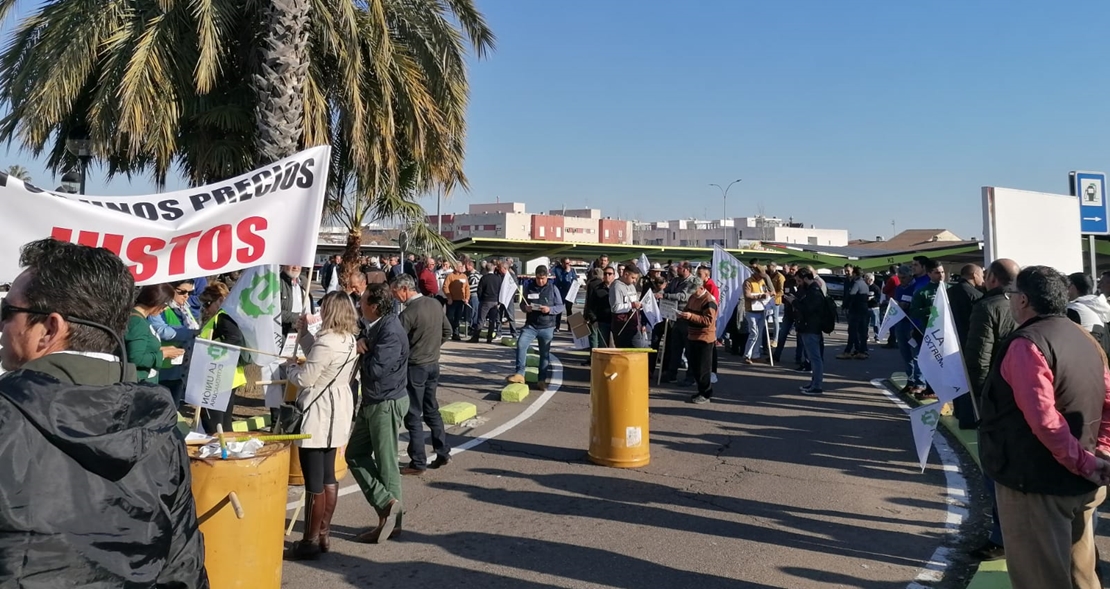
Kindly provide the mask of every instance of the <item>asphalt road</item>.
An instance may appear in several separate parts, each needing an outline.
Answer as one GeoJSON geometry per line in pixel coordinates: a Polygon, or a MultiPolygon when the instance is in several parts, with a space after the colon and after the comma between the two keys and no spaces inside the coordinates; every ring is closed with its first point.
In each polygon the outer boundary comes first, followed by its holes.
{"type": "MultiPolygon", "coordinates": [[[[449,467],[405,480],[406,527],[401,540],[373,546],[348,541],[377,520],[359,492],[342,496],[333,523],[333,552],[314,562],[285,563],[284,588],[388,587],[501,588],[579,587],[754,588],[905,587],[915,579],[940,545],[965,546],[977,541],[975,508],[962,533],[949,533],[946,479],[935,453],[925,474],[918,468],[908,421],[902,411],[869,383],[898,369],[894,350],[878,350],[866,361],[834,361],[836,346],[830,341],[825,397],[811,399],[796,392],[808,377],[783,367],[745,366],[723,353],[715,400],[699,407],[684,402],[691,390],[666,386],[651,391],[651,465],[627,470],[597,466],[585,460],[590,420],[588,374],[561,338],[564,384],[535,415],[497,437],[455,457],[449,467]]],[[[445,396],[469,396],[481,402],[485,422],[453,430],[456,445],[514,418],[540,396],[534,393],[525,404],[511,406],[493,401],[509,366],[512,349],[482,344],[449,344],[445,353],[448,386],[454,378],[467,384],[445,396]]],[[[957,560],[938,587],[963,587],[968,567],[957,560]]]]}

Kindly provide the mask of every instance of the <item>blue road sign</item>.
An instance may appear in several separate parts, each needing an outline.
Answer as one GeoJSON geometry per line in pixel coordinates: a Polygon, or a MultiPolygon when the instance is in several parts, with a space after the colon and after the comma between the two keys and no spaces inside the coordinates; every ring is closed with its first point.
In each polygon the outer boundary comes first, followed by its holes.
{"type": "Polygon", "coordinates": [[[1103,235],[1110,234],[1110,207],[1106,197],[1106,174],[1097,172],[1071,172],[1071,184],[1072,194],[1080,199],[1081,233],[1091,235],[1103,235]]]}

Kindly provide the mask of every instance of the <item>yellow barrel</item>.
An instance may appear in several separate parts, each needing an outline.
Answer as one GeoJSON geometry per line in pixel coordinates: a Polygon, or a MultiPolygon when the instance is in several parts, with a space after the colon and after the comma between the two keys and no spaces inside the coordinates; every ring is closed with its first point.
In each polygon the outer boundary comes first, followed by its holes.
{"type": "MultiPolygon", "coordinates": [[[[288,485],[293,486],[304,486],[304,478],[299,459],[299,453],[296,447],[294,447],[291,454],[288,485]]],[[[344,479],[348,471],[348,467],[345,456],[345,446],[337,448],[335,464],[335,471],[337,482],[344,479]]]]}
{"type": "Polygon", "coordinates": [[[628,468],[645,466],[650,462],[649,441],[649,394],[648,350],[632,349],[594,349],[592,353],[591,372],[591,417],[589,457],[592,462],[606,466],[628,468]]]}
{"type": "Polygon", "coordinates": [[[199,459],[196,448],[190,448],[192,487],[205,548],[205,564],[213,589],[277,589],[281,587],[290,449],[290,442],[267,443],[255,457],[247,459],[199,459]]]}

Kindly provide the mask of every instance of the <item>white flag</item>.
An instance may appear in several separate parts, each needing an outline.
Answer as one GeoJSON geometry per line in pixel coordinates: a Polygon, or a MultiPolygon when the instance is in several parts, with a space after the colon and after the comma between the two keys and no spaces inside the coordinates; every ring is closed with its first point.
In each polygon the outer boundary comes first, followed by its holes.
{"type": "Polygon", "coordinates": [[[935,393],[940,404],[947,403],[969,391],[967,375],[949,302],[945,289],[942,284],[937,289],[917,358],[922,375],[935,393]]]}
{"type": "Polygon", "coordinates": [[[733,309],[737,306],[743,293],[743,284],[751,275],[750,269],[718,245],[714,245],[714,250],[712,260],[712,277],[718,286],[720,292],[716,330],[717,339],[721,339],[726,331],[733,309]]]}
{"type": "Polygon", "coordinates": [[[938,402],[922,405],[911,410],[910,417],[915,444],[922,472],[924,472],[932,444],[934,434],[937,429],[940,418],[940,410],[943,404],[938,402]]]}
{"type": "Polygon", "coordinates": [[[283,341],[280,326],[280,311],[281,307],[279,274],[276,266],[256,266],[245,271],[238,280],[221,308],[236,322],[246,341],[245,346],[275,355],[252,358],[252,362],[259,365],[269,364],[280,351],[283,341]]]}
{"type": "Polygon", "coordinates": [[[657,300],[653,291],[648,291],[641,300],[642,308],[641,309],[643,316],[649,327],[653,327],[662,320],[662,314],[657,300]]]}
{"type": "Polygon", "coordinates": [[[905,312],[903,311],[898,303],[892,300],[888,305],[886,312],[883,318],[876,338],[881,341],[887,339],[892,328],[901,321],[908,318],[905,312]]]}
{"type": "Polygon", "coordinates": [[[504,277],[499,295],[499,303],[508,308],[512,307],[514,297],[517,291],[517,283],[509,272],[504,277]]]}
{"type": "Polygon", "coordinates": [[[582,285],[582,281],[580,277],[576,277],[574,281],[571,284],[565,297],[565,301],[572,304],[576,302],[577,297],[582,285]]]}
{"type": "Polygon", "coordinates": [[[231,396],[236,368],[239,360],[239,350],[221,345],[198,337],[194,344],[185,395],[185,403],[198,408],[204,408],[216,411],[225,411],[231,396]]]}
{"type": "MultiPolygon", "coordinates": [[[[281,384],[269,384],[263,386],[264,396],[264,405],[268,408],[278,408],[283,404],[285,392],[285,387],[281,384]]],[[[280,380],[284,376],[283,360],[278,360],[271,364],[260,367],[260,381],[266,381],[280,380]]]]}
{"type": "Polygon", "coordinates": [[[650,270],[650,263],[648,258],[646,254],[642,253],[639,259],[639,268],[642,274],[646,276],[650,270]]]}

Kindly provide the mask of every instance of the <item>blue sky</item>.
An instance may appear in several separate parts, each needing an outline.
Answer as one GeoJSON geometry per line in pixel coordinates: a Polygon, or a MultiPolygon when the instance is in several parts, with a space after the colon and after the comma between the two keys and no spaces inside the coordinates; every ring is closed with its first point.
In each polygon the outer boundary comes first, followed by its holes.
{"type": "MultiPolygon", "coordinates": [[[[444,212],[462,212],[469,202],[524,201],[530,209],[601,207],[607,215],[648,220],[721,215],[721,193],[707,184],[744,180],[729,192],[729,217],[763,212],[823,227],[847,228],[854,239],[890,235],[892,219],[898,229],[944,227],[965,237],[982,237],[980,186],[989,185],[1064,193],[1069,169],[1110,171],[1110,148],[1105,140],[1110,115],[1104,29],[1110,20],[1110,2],[985,1],[803,0],[792,1],[701,0],[679,3],[656,0],[477,0],[499,38],[497,52],[473,66],[467,166],[471,192],[457,192],[444,206],[444,212]]],[[[96,173],[90,178],[89,193],[131,194],[150,191],[149,183],[118,178],[106,187],[96,173]]],[[[41,166],[12,149],[8,162],[28,165],[37,183],[50,184],[41,166]]]]}

